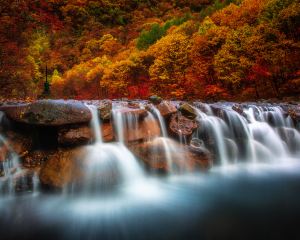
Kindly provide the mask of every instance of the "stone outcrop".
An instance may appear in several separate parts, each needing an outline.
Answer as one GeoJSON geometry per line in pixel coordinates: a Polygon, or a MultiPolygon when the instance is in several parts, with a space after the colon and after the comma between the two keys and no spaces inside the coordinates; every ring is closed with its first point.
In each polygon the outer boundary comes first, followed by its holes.
{"type": "Polygon", "coordinates": [[[162,102],[155,107],[159,110],[159,111],[162,116],[162,117],[167,118],[171,116],[173,114],[177,112],[177,110],[175,106],[175,105],[170,102],[166,101],[164,101],[162,102]]]}
{"type": "Polygon", "coordinates": [[[125,108],[117,111],[122,114],[122,118],[126,120],[126,119],[131,120],[137,119],[138,120],[143,120],[146,116],[147,118],[148,114],[147,110],[143,109],[131,108],[125,108]]]}
{"type": "Polygon", "coordinates": [[[244,112],[243,106],[240,104],[234,104],[232,107],[232,109],[242,116],[246,118],[247,118],[247,116],[244,112]]]}
{"type": "Polygon", "coordinates": [[[48,160],[44,163],[40,171],[39,179],[42,185],[52,189],[61,189],[65,187],[74,182],[79,181],[83,176],[83,171],[84,148],[76,148],[76,149],[66,150],[60,150],[49,156],[48,160]]]}
{"type": "Polygon", "coordinates": [[[49,156],[54,153],[52,149],[52,151],[44,150],[45,151],[40,150],[35,150],[31,152],[30,152],[22,159],[23,161],[23,166],[27,168],[34,168],[39,167],[45,162],[48,160],[49,156]]]}
{"type": "Polygon", "coordinates": [[[127,127],[123,129],[124,139],[125,142],[130,143],[128,142],[141,141],[147,141],[148,139],[152,139],[156,137],[160,136],[160,128],[156,120],[151,118],[147,118],[143,120],[145,121],[140,121],[136,123],[136,125],[134,129],[127,127]]]}
{"type": "Polygon", "coordinates": [[[182,115],[189,119],[194,120],[197,116],[197,114],[194,108],[190,105],[186,103],[181,104],[178,110],[182,113],[182,115]]]}
{"type": "Polygon", "coordinates": [[[17,133],[12,131],[9,131],[6,133],[7,137],[7,144],[9,147],[9,149],[17,154],[21,157],[26,155],[31,149],[33,144],[32,139],[30,136],[26,136],[22,134],[17,133]]]}
{"type": "Polygon", "coordinates": [[[103,123],[102,126],[102,137],[104,142],[111,142],[115,140],[115,135],[114,130],[112,124],[113,123],[103,123]]]}
{"type": "Polygon", "coordinates": [[[112,101],[110,100],[104,100],[102,101],[101,101],[98,107],[99,115],[101,120],[104,121],[109,121],[111,118],[112,105],[112,101]]]}
{"type": "MultiPolygon", "coordinates": [[[[64,127],[59,130],[58,133],[58,144],[61,146],[74,146],[85,145],[89,143],[92,143],[95,139],[94,134],[90,126],[88,125],[76,125],[74,126],[64,127]]],[[[102,136],[104,142],[111,142],[115,140],[115,136],[113,127],[111,123],[109,122],[103,122],[105,123],[101,124],[102,136]]]]}
{"type": "Polygon", "coordinates": [[[58,144],[64,146],[70,146],[83,145],[88,143],[92,140],[93,136],[93,134],[89,126],[77,126],[79,127],[74,127],[67,129],[63,129],[59,130],[58,135],[58,144]]]}
{"type": "Polygon", "coordinates": [[[198,125],[196,121],[187,118],[180,113],[176,113],[171,116],[171,117],[169,125],[169,133],[170,135],[178,138],[183,137],[187,139],[189,139],[192,135],[194,131],[198,128],[198,125]]]}
{"type": "Polygon", "coordinates": [[[157,105],[161,103],[162,102],[162,98],[158,96],[154,95],[152,96],[151,97],[150,95],[149,100],[152,104],[157,105]]]}
{"type": "Polygon", "coordinates": [[[68,124],[83,123],[89,122],[91,119],[91,114],[89,110],[83,103],[76,101],[49,100],[48,100],[41,100],[28,104],[11,105],[1,106],[0,111],[4,111],[9,118],[17,122],[25,123],[34,125],[51,126],[59,126],[68,124]]]}

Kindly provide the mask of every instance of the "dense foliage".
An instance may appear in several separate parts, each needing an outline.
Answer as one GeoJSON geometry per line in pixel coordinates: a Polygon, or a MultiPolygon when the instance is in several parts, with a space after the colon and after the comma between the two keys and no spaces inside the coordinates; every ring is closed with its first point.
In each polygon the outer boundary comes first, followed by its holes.
{"type": "Polygon", "coordinates": [[[51,85],[51,97],[84,99],[99,98],[146,98],[153,93],[167,98],[186,99],[223,99],[246,100],[262,98],[282,97],[291,95],[298,96],[300,92],[300,5],[298,0],[156,0],[69,0],[18,0],[6,1],[0,0],[0,93],[2,97],[29,98],[41,97],[46,76],[51,85]]]}

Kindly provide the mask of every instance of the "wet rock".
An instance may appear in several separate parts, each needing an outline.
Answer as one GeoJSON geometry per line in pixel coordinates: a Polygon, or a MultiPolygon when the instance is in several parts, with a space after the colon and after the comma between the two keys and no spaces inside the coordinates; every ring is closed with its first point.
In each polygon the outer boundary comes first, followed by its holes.
{"type": "Polygon", "coordinates": [[[277,132],[284,141],[285,142],[287,143],[287,146],[291,153],[295,153],[299,152],[300,135],[299,131],[298,131],[295,129],[283,127],[279,127],[275,130],[277,130],[277,132]]]}
{"type": "Polygon", "coordinates": [[[138,109],[140,108],[140,103],[138,102],[128,102],[128,106],[129,108],[138,109]]]}
{"type": "Polygon", "coordinates": [[[7,145],[3,142],[1,140],[0,145],[0,162],[4,162],[7,158],[9,153],[9,149],[7,145]]]}
{"type": "Polygon", "coordinates": [[[182,113],[182,115],[189,119],[194,120],[197,116],[197,114],[194,108],[190,105],[186,103],[181,104],[178,110],[182,113]]]}
{"type": "Polygon", "coordinates": [[[23,166],[27,168],[33,168],[40,167],[44,162],[48,160],[48,157],[52,154],[53,154],[52,152],[39,150],[36,150],[31,152],[23,158],[23,166]]]}
{"type": "Polygon", "coordinates": [[[58,142],[60,145],[67,146],[74,146],[79,145],[86,144],[92,140],[93,136],[93,134],[90,127],[88,126],[78,126],[80,127],[75,127],[68,129],[63,129],[59,130],[58,135],[58,142]]]}
{"type": "Polygon", "coordinates": [[[14,176],[14,185],[15,193],[24,193],[33,192],[36,187],[38,187],[34,185],[37,185],[37,181],[35,179],[35,172],[31,170],[25,169],[22,170],[22,171],[16,174],[16,176],[14,176]]]}
{"type": "Polygon", "coordinates": [[[234,104],[232,107],[232,109],[238,113],[242,116],[246,116],[245,112],[244,114],[243,106],[239,104],[234,104]]]}
{"type": "Polygon", "coordinates": [[[188,146],[187,148],[189,149],[188,160],[187,166],[188,166],[190,170],[199,169],[205,170],[210,169],[213,165],[212,155],[211,155],[209,151],[202,146],[203,147],[198,147],[196,148],[192,146],[188,146]]]}
{"type": "Polygon", "coordinates": [[[83,174],[82,172],[83,170],[84,148],[75,148],[77,149],[65,150],[60,150],[49,156],[48,160],[44,163],[40,171],[39,177],[41,184],[45,187],[52,189],[61,189],[66,186],[81,179],[83,174]]]}
{"type": "Polygon", "coordinates": [[[21,134],[12,131],[8,131],[6,134],[7,139],[7,143],[10,149],[20,156],[18,157],[23,157],[32,149],[33,143],[33,142],[30,136],[25,136],[21,134]]]}
{"type": "Polygon", "coordinates": [[[194,131],[198,128],[198,125],[196,121],[187,118],[181,114],[179,113],[177,113],[172,115],[170,120],[169,127],[169,133],[170,135],[178,138],[183,137],[187,139],[189,139],[192,135],[194,131]]]}
{"type": "Polygon", "coordinates": [[[159,105],[156,106],[162,116],[162,117],[167,118],[171,116],[173,114],[177,112],[177,110],[174,104],[171,104],[173,103],[166,101],[161,102],[159,105]]]}
{"type": "Polygon", "coordinates": [[[137,123],[133,126],[123,128],[123,131],[124,141],[128,143],[130,142],[139,141],[146,141],[154,138],[160,136],[160,128],[156,120],[150,118],[146,118],[142,121],[136,122],[137,123]]]}
{"type": "Polygon", "coordinates": [[[295,108],[289,108],[287,113],[288,113],[289,116],[296,122],[300,122],[300,107],[296,108],[298,107],[293,107],[295,108]]]}
{"type": "Polygon", "coordinates": [[[104,121],[109,121],[111,118],[112,105],[112,101],[110,100],[103,100],[102,102],[101,100],[99,107],[98,105],[98,110],[100,115],[100,119],[104,121]]]}
{"type": "Polygon", "coordinates": [[[216,105],[211,105],[211,109],[213,114],[215,114],[213,115],[222,119],[226,118],[224,117],[225,115],[226,110],[224,109],[222,108],[224,107],[214,104],[216,105]]]}
{"type": "Polygon", "coordinates": [[[162,102],[162,98],[158,96],[154,95],[155,96],[151,96],[149,99],[149,101],[155,105],[157,105],[161,103],[162,102]]]}
{"type": "Polygon", "coordinates": [[[111,142],[115,140],[114,132],[113,127],[111,123],[103,123],[102,126],[102,133],[103,141],[106,142],[111,142]]]}
{"type": "Polygon", "coordinates": [[[0,107],[0,110],[5,112],[8,117],[13,120],[19,122],[36,125],[51,126],[57,126],[69,124],[90,122],[91,118],[91,114],[89,110],[85,105],[80,102],[75,101],[49,100],[42,100],[27,104],[22,104],[7,106],[9,105],[0,107]]]}
{"type": "MultiPolygon", "coordinates": [[[[95,141],[95,138],[94,133],[91,127],[87,125],[73,125],[73,126],[61,128],[58,132],[58,144],[61,146],[74,146],[85,145],[94,141],[95,141]]],[[[109,142],[114,141],[114,131],[111,123],[107,122],[105,122],[100,125],[102,133],[102,137],[104,142],[109,142]]]]}
{"type": "Polygon", "coordinates": [[[146,117],[148,116],[148,111],[144,109],[137,109],[125,108],[118,111],[123,115],[123,119],[133,120],[132,119],[142,120],[146,117]]]}
{"type": "Polygon", "coordinates": [[[208,151],[201,149],[182,145],[170,139],[164,138],[156,138],[151,141],[140,143],[130,146],[131,151],[136,155],[136,157],[142,161],[147,169],[156,171],[161,172],[168,172],[172,171],[176,172],[187,171],[191,171],[197,169],[208,169],[212,164],[212,160],[210,155],[208,151]]]}

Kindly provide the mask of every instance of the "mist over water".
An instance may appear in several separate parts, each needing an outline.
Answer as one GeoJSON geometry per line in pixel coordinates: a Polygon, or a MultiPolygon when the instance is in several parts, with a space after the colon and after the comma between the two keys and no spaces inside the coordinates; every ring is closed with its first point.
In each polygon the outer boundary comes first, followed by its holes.
{"type": "MultiPolygon", "coordinates": [[[[262,237],[268,239],[285,239],[298,236],[297,221],[300,215],[300,164],[299,159],[300,135],[289,116],[284,116],[282,108],[274,106],[265,107],[250,104],[244,107],[244,116],[232,110],[232,104],[209,104],[195,103],[199,128],[194,134],[191,144],[208,150],[214,154],[215,158],[214,166],[207,172],[189,171],[185,169],[179,172],[173,168],[177,145],[168,136],[166,123],[158,110],[153,106],[146,119],[157,123],[162,133],[153,140],[162,144],[169,168],[167,176],[159,176],[146,172],[140,162],[127,147],[124,135],[126,129],[134,132],[138,127],[138,120],[135,114],[124,114],[126,108],[121,104],[115,103],[112,111],[117,137],[114,143],[105,143],[102,136],[101,123],[95,107],[89,106],[92,116],[91,126],[96,140],[86,147],[84,181],[79,191],[67,190],[57,194],[46,194],[39,190],[39,184],[36,176],[32,193],[18,195],[6,188],[14,182],[9,178],[12,166],[17,169],[19,165],[14,150],[3,166],[6,178],[1,180],[0,219],[1,239],[188,239],[256,239],[262,237]],[[13,164],[7,167],[6,163],[13,164]]],[[[6,140],[1,136],[0,143],[5,144],[6,140]]],[[[158,150],[153,148],[154,155],[158,150]]]]}

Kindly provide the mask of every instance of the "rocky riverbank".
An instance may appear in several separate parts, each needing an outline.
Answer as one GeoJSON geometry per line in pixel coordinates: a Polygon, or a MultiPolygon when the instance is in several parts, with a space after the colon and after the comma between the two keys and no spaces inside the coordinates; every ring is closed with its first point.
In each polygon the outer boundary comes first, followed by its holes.
{"type": "MultiPolygon", "coordinates": [[[[207,133],[200,139],[194,138],[195,133],[201,132],[202,125],[197,109],[205,114],[209,111],[218,118],[228,122],[227,115],[228,109],[235,111],[243,118],[249,118],[245,112],[254,103],[220,103],[210,104],[209,110],[205,104],[199,102],[191,103],[184,102],[166,101],[154,96],[147,101],[117,101],[103,100],[99,101],[51,100],[43,100],[27,103],[23,102],[13,103],[2,103],[0,107],[1,119],[0,127],[2,139],[0,149],[0,176],[5,176],[4,165],[11,157],[12,152],[19,156],[21,164],[21,171],[15,179],[16,191],[29,191],[33,176],[38,176],[42,185],[48,189],[60,189],[69,184],[81,181],[86,151],[86,146],[95,142],[95,135],[90,125],[92,118],[92,114],[88,106],[92,105],[97,108],[97,113],[101,122],[100,126],[102,134],[102,138],[105,143],[123,142],[145,168],[151,171],[166,173],[172,171],[180,172],[184,170],[209,169],[213,163],[217,163],[216,152],[212,151],[217,143],[207,133]],[[122,127],[121,134],[117,126],[118,122],[118,116],[121,116],[122,127]],[[168,162],[168,158],[172,158],[172,167],[168,162]],[[17,184],[24,181],[28,184],[17,184]],[[169,148],[166,154],[166,144],[169,148]]],[[[281,113],[284,118],[289,118],[294,126],[299,129],[300,117],[300,105],[295,103],[279,103],[274,105],[280,108],[281,113]]],[[[256,107],[263,111],[266,120],[271,126],[276,125],[277,120],[272,113],[274,104],[266,103],[255,103],[256,107]]],[[[230,140],[226,142],[229,155],[234,153],[235,149],[230,140]]],[[[282,128],[284,137],[288,131],[282,128]]]]}

